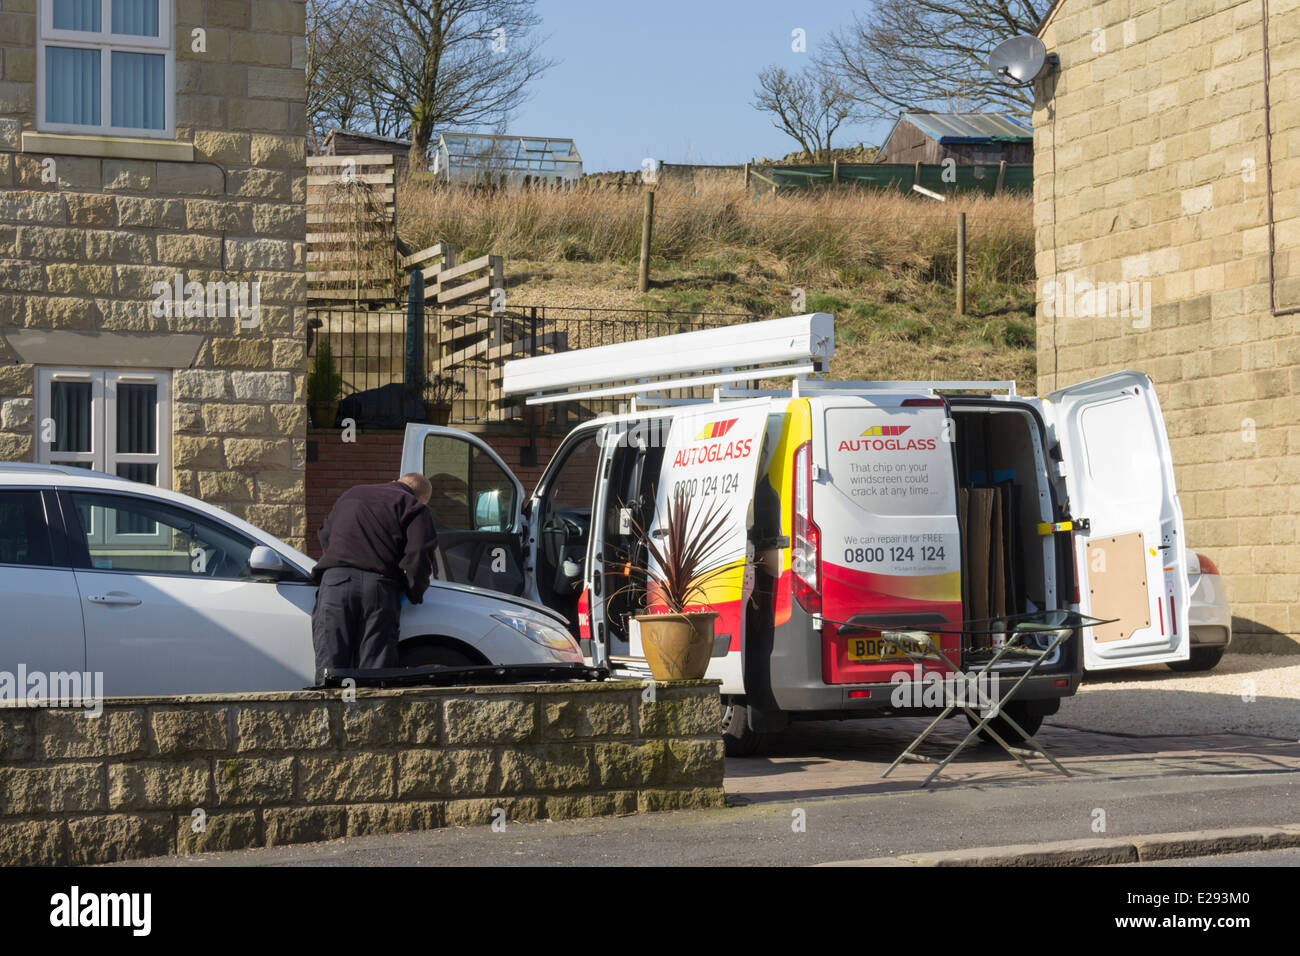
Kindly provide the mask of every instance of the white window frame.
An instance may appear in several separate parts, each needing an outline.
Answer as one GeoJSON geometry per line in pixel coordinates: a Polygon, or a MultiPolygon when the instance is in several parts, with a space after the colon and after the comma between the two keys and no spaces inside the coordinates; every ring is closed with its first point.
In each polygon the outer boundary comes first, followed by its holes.
{"type": "Polygon", "coordinates": [[[36,461],[45,464],[89,464],[92,470],[115,474],[118,463],[143,463],[157,465],[157,487],[171,489],[171,372],[164,371],[51,368],[43,367],[37,369],[36,424],[36,461]],[[55,382],[90,382],[92,386],[91,452],[57,452],[41,439],[42,423],[52,415],[51,385],[55,382]],[[119,384],[155,384],[158,393],[156,430],[157,450],[154,454],[116,453],[116,395],[119,384]]]}
{"type": "MultiPolygon", "coordinates": [[[[91,470],[114,474],[119,463],[156,464],[157,487],[171,489],[171,373],[161,371],[37,368],[36,433],[37,462],[45,464],[89,464],[91,470]],[[51,387],[54,382],[91,382],[91,450],[87,452],[55,452],[47,442],[41,441],[42,423],[53,414],[51,387]],[[117,429],[116,396],[119,384],[154,384],[157,389],[156,453],[118,453],[116,449],[117,429]]],[[[163,528],[154,534],[118,533],[115,528],[106,528],[92,517],[92,527],[87,530],[89,543],[160,547],[169,545],[169,541],[163,528]]]]}
{"type": "Polygon", "coordinates": [[[111,30],[112,0],[99,0],[101,27],[100,32],[59,30],[53,28],[53,0],[38,0],[38,33],[36,75],[37,99],[37,128],[39,132],[101,135],[105,137],[175,139],[175,111],[174,0],[159,0],[159,37],[113,34],[111,30]],[[101,113],[99,125],[46,122],[46,46],[100,50],[101,113]],[[160,130],[112,126],[111,87],[112,55],[114,50],[122,52],[164,54],[164,128],[160,130]]]}

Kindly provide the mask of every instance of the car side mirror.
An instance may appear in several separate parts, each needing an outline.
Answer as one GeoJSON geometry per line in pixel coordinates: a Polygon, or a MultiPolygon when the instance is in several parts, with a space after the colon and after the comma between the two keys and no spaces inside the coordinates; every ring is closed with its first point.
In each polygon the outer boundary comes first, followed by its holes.
{"type": "Polygon", "coordinates": [[[492,531],[496,532],[508,530],[503,525],[504,518],[502,512],[500,491],[496,489],[481,491],[476,498],[474,508],[473,524],[476,531],[492,531]]]}
{"type": "Polygon", "coordinates": [[[277,552],[267,546],[255,546],[252,551],[249,558],[249,566],[255,579],[262,579],[279,580],[286,570],[286,566],[277,552]]]}

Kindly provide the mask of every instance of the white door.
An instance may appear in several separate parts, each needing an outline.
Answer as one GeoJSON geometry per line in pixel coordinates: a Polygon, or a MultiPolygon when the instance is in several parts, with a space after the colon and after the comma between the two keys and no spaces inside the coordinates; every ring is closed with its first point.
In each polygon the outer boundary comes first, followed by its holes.
{"type": "Polygon", "coordinates": [[[315,675],[310,619],[316,588],[304,579],[273,582],[253,580],[247,561],[256,542],[205,514],[146,496],[80,490],[67,492],[64,513],[73,515],[82,527],[73,531],[75,576],[85,623],[87,670],[103,672],[106,696],[294,690],[311,685],[315,675]]]}
{"type": "Polygon", "coordinates": [[[1189,657],[1189,597],[1182,512],[1175,488],[1172,457],[1161,409],[1151,380],[1143,373],[1130,371],[1113,374],[1048,394],[1049,413],[1062,454],[1061,466],[1074,525],[1074,544],[1081,613],[1115,621],[1083,630],[1085,668],[1093,670],[1185,660],[1189,657]]]}
{"type": "MultiPolygon", "coordinates": [[[[21,667],[30,675],[78,672],[85,670],[85,647],[82,615],[74,574],[65,561],[56,559],[47,525],[46,504],[57,514],[53,493],[32,489],[0,489],[0,606],[3,610],[4,625],[0,630],[0,672],[9,673],[16,682],[21,667]]],[[[14,691],[21,695],[24,689],[16,686],[14,691]]]]}
{"type": "Polygon", "coordinates": [[[525,572],[521,516],[524,499],[523,486],[502,459],[481,438],[455,428],[408,423],[405,433],[400,474],[415,472],[426,475],[433,488],[430,504],[438,537],[436,549],[438,578],[456,583],[473,585],[538,600],[536,585],[525,572]]]}
{"type": "MultiPolygon", "coordinates": [[[[638,421],[624,422],[609,445],[610,460],[598,492],[592,539],[602,542],[608,596],[618,593],[612,568],[636,555],[654,570],[654,560],[639,554],[636,528],[644,528],[651,539],[663,543],[663,524],[675,495],[680,491],[691,503],[691,528],[715,511],[723,520],[718,548],[704,560],[704,566],[727,569],[712,579],[689,609],[716,611],[714,656],[706,676],[723,680],[725,692],[742,691],[742,655],[746,605],[753,586],[753,570],[747,563],[753,497],[770,405],[768,398],[751,401],[693,405],[638,421]]],[[[611,658],[644,659],[634,621],[624,630],[620,620],[609,631],[608,650],[611,658]]],[[[611,609],[601,606],[592,590],[592,624],[604,623],[611,609]]],[[[614,612],[628,614],[634,601],[614,612]]],[[[652,613],[662,607],[652,603],[648,608],[652,613]]]]}

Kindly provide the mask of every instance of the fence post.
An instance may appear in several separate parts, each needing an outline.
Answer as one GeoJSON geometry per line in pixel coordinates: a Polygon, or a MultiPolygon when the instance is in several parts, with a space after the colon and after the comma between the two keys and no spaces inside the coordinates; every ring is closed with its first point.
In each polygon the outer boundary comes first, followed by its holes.
{"type": "Polygon", "coordinates": [[[648,189],[645,194],[645,201],[641,242],[638,288],[641,293],[647,292],[649,287],[649,268],[654,208],[654,189],[648,189]]]}
{"type": "Polygon", "coordinates": [[[839,182],[839,163],[838,159],[833,159],[832,161],[831,182],[832,186],[837,186],[839,182]]]}
{"type": "Polygon", "coordinates": [[[1007,164],[1006,159],[1000,161],[998,174],[994,191],[995,195],[1000,194],[1003,188],[1007,164]]]}
{"type": "Polygon", "coordinates": [[[957,220],[957,250],[956,283],[957,315],[966,315],[966,212],[959,212],[957,220]]]}
{"type": "Polygon", "coordinates": [[[748,191],[750,184],[750,163],[747,161],[744,165],[744,188],[748,191]]]}
{"type": "Polygon", "coordinates": [[[404,390],[408,408],[403,410],[403,417],[418,407],[416,403],[421,400],[422,388],[426,377],[424,357],[424,298],[422,269],[418,265],[410,271],[405,336],[404,390]]]}

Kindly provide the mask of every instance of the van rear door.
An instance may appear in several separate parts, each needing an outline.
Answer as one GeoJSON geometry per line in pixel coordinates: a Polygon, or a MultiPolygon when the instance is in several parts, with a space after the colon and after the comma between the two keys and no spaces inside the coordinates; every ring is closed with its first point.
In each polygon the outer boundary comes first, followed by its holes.
{"type": "Polygon", "coordinates": [[[1098,618],[1116,621],[1083,630],[1085,668],[1094,670],[1186,660],[1189,655],[1189,596],[1182,511],[1175,489],[1172,456],[1161,410],[1152,382],[1145,373],[1126,370],[1048,394],[1048,411],[1061,452],[1061,466],[1072,516],[1080,612],[1098,618]]]}
{"type": "MultiPolygon", "coordinates": [[[[881,644],[880,630],[950,628],[962,621],[961,585],[962,557],[952,423],[944,400],[935,395],[881,394],[870,397],[825,395],[811,399],[813,422],[813,461],[812,518],[820,533],[823,679],[828,684],[889,682],[904,659],[881,644]]],[[[939,645],[956,658],[961,641],[954,632],[939,636],[939,645]]]]}

